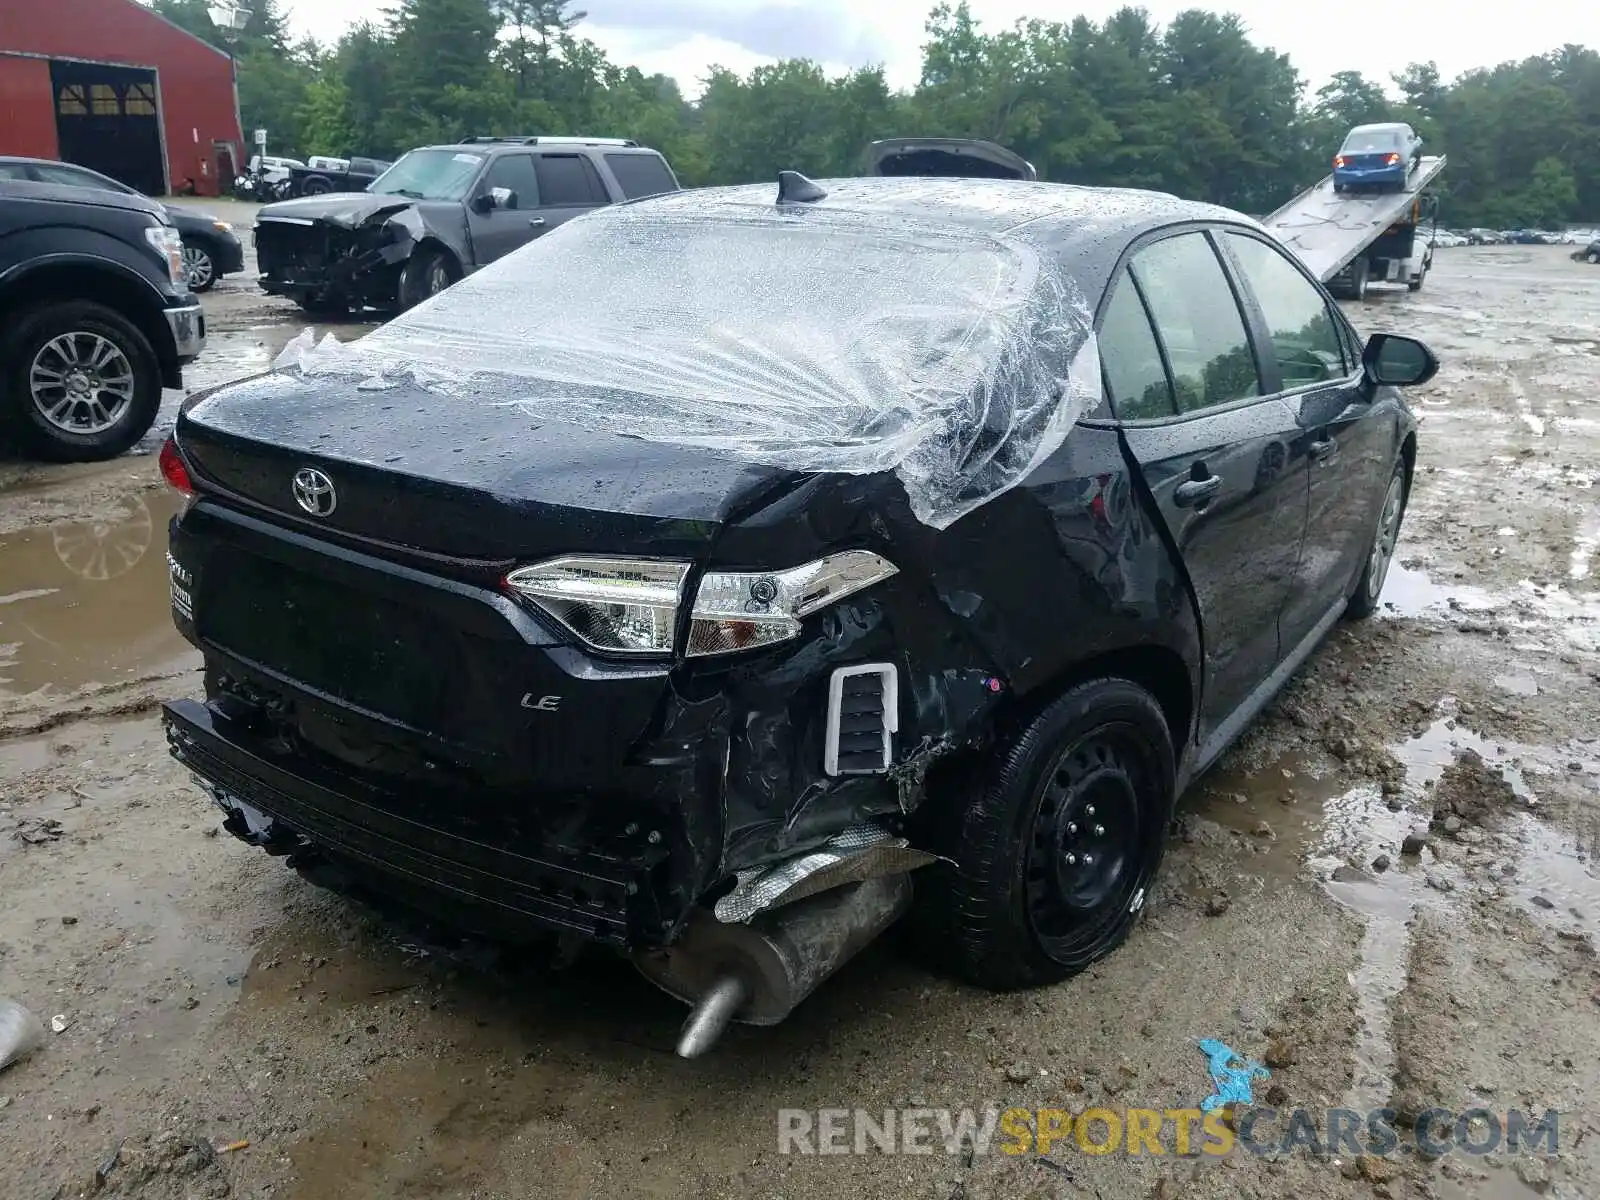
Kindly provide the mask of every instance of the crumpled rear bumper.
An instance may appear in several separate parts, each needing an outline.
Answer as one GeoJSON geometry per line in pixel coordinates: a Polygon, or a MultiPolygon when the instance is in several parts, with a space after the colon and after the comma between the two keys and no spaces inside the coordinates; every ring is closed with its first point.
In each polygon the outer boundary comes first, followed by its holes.
{"type": "Polygon", "coordinates": [[[536,857],[419,819],[419,810],[300,759],[284,762],[249,732],[205,704],[184,699],[164,704],[162,718],[170,748],[228,815],[224,827],[247,842],[288,858],[297,869],[318,868],[326,861],[356,878],[373,879],[376,891],[409,900],[433,913],[446,908],[460,925],[523,940],[563,932],[619,947],[665,945],[675,921],[664,919],[655,885],[669,852],[664,844],[641,838],[631,853],[604,854],[578,849],[536,857]]]}

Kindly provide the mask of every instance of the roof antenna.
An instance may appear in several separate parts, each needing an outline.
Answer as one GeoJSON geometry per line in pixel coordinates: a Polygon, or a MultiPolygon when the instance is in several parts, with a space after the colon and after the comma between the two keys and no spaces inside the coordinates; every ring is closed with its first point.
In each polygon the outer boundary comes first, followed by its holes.
{"type": "Polygon", "coordinates": [[[823,199],[829,194],[816,183],[799,172],[790,170],[781,170],[778,174],[778,189],[777,204],[794,203],[812,203],[823,199]]]}

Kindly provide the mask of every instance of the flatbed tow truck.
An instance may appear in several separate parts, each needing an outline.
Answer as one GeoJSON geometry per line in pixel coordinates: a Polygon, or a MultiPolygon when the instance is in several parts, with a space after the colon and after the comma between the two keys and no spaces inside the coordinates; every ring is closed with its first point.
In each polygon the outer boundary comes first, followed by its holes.
{"type": "Polygon", "coordinates": [[[1419,290],[1432,263],[1432,240],[1418,235],[1423,221],[1436,218],[1438,199],[1425,190],[1446,166],[1446,155],[1423,157],[1411,174],[1404,191],[1376,193],[1334,192],[1331,173],[1262,221],[1295,252],[1337,297],[1364,300],[1369,282],[1405,283],[1411,292],[1419,290]]]}

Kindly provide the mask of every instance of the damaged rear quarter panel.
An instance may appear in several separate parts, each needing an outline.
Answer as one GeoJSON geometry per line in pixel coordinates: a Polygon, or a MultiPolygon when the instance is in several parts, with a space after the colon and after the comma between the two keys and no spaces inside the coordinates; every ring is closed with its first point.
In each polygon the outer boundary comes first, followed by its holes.
{"type": "Polygon", "coordinates": [[[812,847],[850,823],[912,811],[921,801],[926,771],[944,755],[988,743],[1007,706],[1050,693],[1087,663],[1114,653],[1158,646],[1189,685],[1198,656],[1198,635],[1181,576],[1135,495],[1115,431],[1081,425],[1024,484],[988,502],[940,533],[915,519],[900,484],[891,476],[820,476],[725,529],[712,550],[711,565],[719,569],[783,569],[847,547],[874,550],[893,560],[900,573],[809,618],[803,638],[750,658],[693,660],[678,672],[673,703],[722,705],[729,728],[723,795],[724,870],[743,868],[812,847]],[[888,775],[829,777],[822,770],[828,681],[835,668],[871,662],[894,663],[900,678],[900,707],[893,765],[888,775]]]}

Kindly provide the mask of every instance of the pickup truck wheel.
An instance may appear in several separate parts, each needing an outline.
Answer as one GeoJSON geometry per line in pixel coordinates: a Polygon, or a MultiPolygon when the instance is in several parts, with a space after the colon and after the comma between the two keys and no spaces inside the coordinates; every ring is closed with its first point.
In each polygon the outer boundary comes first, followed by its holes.
{"type": "Polygon", "coordinates": [[[398,287],[398,299],[402,309],[408,309],[443,291],[460,277],[452,258],[440,250],[424,249],[413,253],[402,269],[398,287]]]}
{"type": "Polygon", "coordinates": [[[927,886],[914,921],[926,946],[961,978],[987,989],[1006,990],[1052,983],[1084,970],[1124,942],[1143,909],[1161,860],[1174,799],[1175,757],[1162,709],[1148,692],[1126,680],[1105,678],[1078,685],[1061,696],[993,754],[961,795],[929,796],[927,847],[949,860],[928,868],[918,876],[927,886]]]}
{"type": "Polygon", "coordinates": [[[1365,565],[1347,606],[1346,615],[1353,619],[1362,619],[1370,616],[1376,611],[1398,539],[1407,499],[1406,495],[1403,463],[1396,463],[1385,496],[1373,542],[1365,565]]]}
{"type": "Polygon", "coordinates": [[[301,194],[306,196],[327,194],[333,192],[333,183],[324,176],[313,175],[306,178],[300,185],[301,194]]]}
{"type": "Polygon", "coordinates": [[[216,282],[215,265],[209,247],[197,241],[185,241],[182,250],[182,259],[189,288],[192,292],[200,293],[210,290],[216,282]]]}
{"type": "Polygon", "coordinates": [[[1370,268],[1367,259],[1361,258],[1351,265],[1351,274],[1349,287],[1350,299],[1357,301],[1365,301],[1370,268]]]}
{"type": "Polygon", "coordinates": [[[53,302],[20,316],[0,347],[0,363],[4,363],[3,417],[25,452],[56,462],[98,461],[115,457],[132,447],[151,427],[161,403],[162,384],[159,360],[145,335],[122,315],[102,305],[86,302],[53,302]]]}

